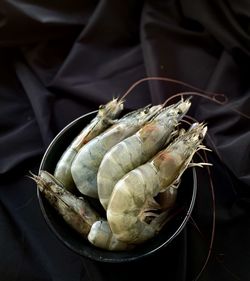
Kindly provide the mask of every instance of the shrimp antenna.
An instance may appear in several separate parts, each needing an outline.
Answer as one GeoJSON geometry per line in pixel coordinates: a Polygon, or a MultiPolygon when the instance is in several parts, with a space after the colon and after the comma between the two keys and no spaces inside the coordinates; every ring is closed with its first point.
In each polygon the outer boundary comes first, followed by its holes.
{"type": "MultiPolygon", "coordinates": [[[[210,258],[213,246],[215,233],[215,216],[216,218],[215,209],[215,198],[214,187],[212,179],[210,167],[208,166],[206,166],[207,172],[208,172],[210,187],[211,187],[212,203],[212,208],[213,212],[212,217],[212,224],[211,237],[208,252],[206,259],[200,271],[194,280],[197,281],[200,277],[204,271],[208,263],[209,259],[210,258]]],[[[206,153],[204,151],[205,161],[208,161],[206,153]]]]}
{"type": "MultiPolygon", "coordinates": [[[[193,90],[194,91],[199,92],[204,94],[204,96],[215,101],[220,101],[215,99],[217,98],[215,97],[222,98],[226,103],[227,99],[226,96],[223,94],[215,93],[203,90],[184,82],[178,80],[165,77],[157,77],[151,76],[153,77],[146,77],[141,79],[137,81],[133,84],[130,87],[124,94],[121,98],[122,99],[123,99],[137,86],[142,83],[146,81],[161,81],[173,83],[178,84],[193,90]],[[211,97],[208,96],[210,95],[211,97]]],[[[182,94],[178,94],[176,95],[180,95],[182,94]]]]}
{"type": "MultiPolygon", "coordinates": [[[[197,281],[200,277],[204,271],[208,263],[209,259],[210,258],[213,246],[215,233],[215,220],[216,216],[215,209],[215,198],[214,187],[212,179],[211,172],[209,165],[206,165],[206,167],[208,174],[210,187],[211,191],[212,201],[212,224],[211,237],[209,245],[208,252],[206,259],[200,271],[194,280],[195,281],[197,281]]],[[[203,150],[204,155],[204,159],[203,156],[201,154],[196,152],[203,162],[208,163],[208,159],[207,156],[206,151],[203,150]]],[[[182,120],[183,122],[188,124],[191,125],[191,123],[190,122],[186,120],[182,120]]],[[[196,122],[198,121],[194,118],[190,117],[191,120],[196,122]]],[[[196,223],[195,224],[195,225],[199,232],[201,233],[196,223]]],[[[194,220],[192,217],[192,221],[194,222],[194,220]]]]}
{"type": "MultiPolygon", "coordinates": [[[[161,81],[173,83],[184,86],[185,87],[191,89],[196,92],[185,92],[174,95],[167,100],[164,104],[165,104],[170,100],[178,96],[185,95],[193,95],[202,97],[207,99],[220,105],[224,105],[228,103],[228,99],[226,95],[224,94],[217,93],[203,90],[184,82],[178,80],[165,77],[157,77],[151,76],[153,77],[146,77],[141,79],[137,81],[133,84],[130,87],[124,94],[121,98],[122,101],[136,86],[146,81],[161,81]]],[[[233,111],[237,113],[245,118],[250,119],[250,115],[248,115],[234,108],[229,108],[233,111]]]]}
{"type": "Polygon", "coordinates": [[[187,96],[187,95],[192,97],[193,96],[197,96],[202,97],[209,100],[214,102],[220,105],[223,105],[227,103],[228,101],[227,97],[225,95],[224,98],[226,98],[222,101],[216,99],[216,96],[213,96],[211,97],[205,94],[198,92],[182,92],[178,93],[168,98],[165,102],[166,105],[170,100],[171,100],[177,97],[177,96],[181,96],[181,99],[183,99],[183,96],[187,96]]]}

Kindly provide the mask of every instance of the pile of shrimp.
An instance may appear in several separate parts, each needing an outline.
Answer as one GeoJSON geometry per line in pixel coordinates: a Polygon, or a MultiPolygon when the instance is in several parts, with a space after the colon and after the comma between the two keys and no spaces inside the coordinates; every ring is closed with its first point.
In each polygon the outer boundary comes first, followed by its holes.
{"type": "Polygon", "coordinates": [[[191,99],[182,97],[179,101],[168,106],[164,104],[144,107],[130,112],[122,117],[118,117],[124,108],[124,99],[115,99],[100,107],[96,116],[75,138],[58,161],[53,175],[47,171],[41,170],[38,176],[32,175],[38,187],[45,197],[71,227],[72,227],[93,245],[100,248],[112,251],[128,250],[154,237],[158,234],[169,219],[170,210],[174,207],[182,174],[188,167],[208,165],[208,163],[192,163],[193,156],[199,149],[208,150],[202,143],[207,131],[207,126],[203,123],[194,122],[187,130],[181,127],[183,118],[187,113],[191,105],[191,99]],[[102,217],[89,203],[89,198],[95,198],[102,205],[106,215],[102,217]],[[81,192],[81,197],[77,196],[77,192],[81,192]]]}

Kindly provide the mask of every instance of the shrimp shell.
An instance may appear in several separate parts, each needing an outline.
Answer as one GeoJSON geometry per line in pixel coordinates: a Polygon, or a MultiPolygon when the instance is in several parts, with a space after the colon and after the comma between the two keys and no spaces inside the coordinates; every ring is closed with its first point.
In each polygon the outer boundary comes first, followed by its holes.
{"type": "Polygon", "coordinates": [[[171,136],[182,117],[186,114],[191,105],[189,98],[185,101],[182,100],[177,103],[165,108],[150,121],[139,130],[138,132],[122,141],[109,150],[104,156],[98,171],[97,178],[99,199],[104,208],[107,209],[108,203],[114,187],[117,181],[123,177],[126,173],[149,160],[152,157],[161,149],[171,136]]]}
{"type": "Polygon", "coordinates": [[[98,198],[97,183],[97,173],[101,162],[104,156],[110,148],[122,140],[136,132],[142,125],[156,114],[160,110],[161,106],[155,106],[151,107],[146,107],[132,112],[126,115],[110,128],[104,132],[100,135],[93,139],[80,149],[79,153],[76,156],[72,164],[71,169],[72,176],[78,190],[83,194],[87,195],[91,197],[98,198]]]}
{"type": "MultiPolygon", "coordinates": [[[[127,173],[122,179],[118,181],[113,190],[107,210],[107,218],[111,229],[117,239],[128,243],[139,244],[153,237],[159,232],[166,222],[168,217],[168,209],[159,214],[153,212],[156,210],[161,210],[161,206],[155,201],[155,197],[161,192],[165,191],[171,186],[176,188],[182,174],[187,169],[194,154],[197,150],[205,148],[201,143],[205,136],[207,129],[203,124],[196,124],[190,128],[190,130],[176,138],[167,148],[161,151],[150,161],[127,173]]],[[[202,166],[200,163],[196,165],[202,166]]]]}

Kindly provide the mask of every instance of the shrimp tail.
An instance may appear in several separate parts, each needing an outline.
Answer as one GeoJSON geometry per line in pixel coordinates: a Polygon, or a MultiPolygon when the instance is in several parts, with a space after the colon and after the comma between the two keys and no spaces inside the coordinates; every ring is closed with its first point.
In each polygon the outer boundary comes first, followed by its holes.
{"type": "Polygon", "coordinates": [[[105,220],[97,220],[92,226],[90,231],[88,235],[88,241],[95,246],[106,250],[117,251],[126,250],[134,248],[134,245],[126,243],[126,242],[119,241],[113,234],[107,221],[105,220]]]}

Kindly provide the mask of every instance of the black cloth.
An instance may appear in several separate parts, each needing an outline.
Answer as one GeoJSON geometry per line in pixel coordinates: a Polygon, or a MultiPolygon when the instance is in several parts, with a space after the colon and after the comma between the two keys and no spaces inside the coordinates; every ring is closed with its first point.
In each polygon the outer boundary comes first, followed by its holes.
{"type": "MultiPolygon", "coordinates": [[[[198,194],[192,218],[179,236],[165,249],[151,258],[127,264],[102,264],[81,257],[72,252],[57,240],[44,221],[39,205],[34,182],[26,176],[31,172],[37,173],[42,156],[50,142],[63,127],[76,118],[97,108],[115,96],[120,96],[136,81],[147,76],[158,76],[176,79],[208,91],[223,94],[228,100],[222,105],[200,97],[193,97],[190,115],[198,120],[207,122],[210,131],[205,143],[214,151],[208,153],[209,160],[213,165],[210,170],[215,194],[216,223],[214,241],[209,262],[198,280],[250,280],[249,266],[250,262],[250,134],[249,130],[250,102],[250,1],[185,0],[125,1],[116,0],[84,1],[77,0],[59,1],[1,0],[0,5],[0,259],[0,280],[7,281],[51,280],[55,281],[172,280],[182,281],[195,279],[203,266],[208,253],[212,230],[213,206],[211,187],[206,169],[198,169],[198,194]]],[[[152,103],[157,104],[176,93],[192,90],[173,82],[161,82],[140,83],[127,97],[126,108],[134,108],[152,103]]]]}

